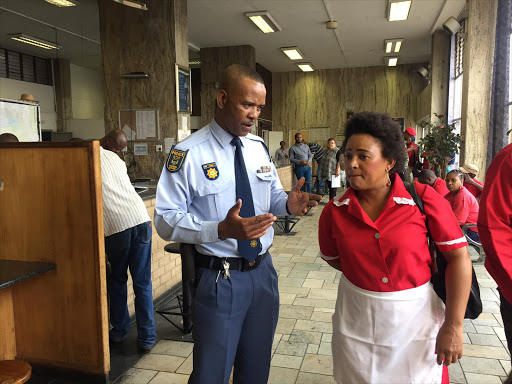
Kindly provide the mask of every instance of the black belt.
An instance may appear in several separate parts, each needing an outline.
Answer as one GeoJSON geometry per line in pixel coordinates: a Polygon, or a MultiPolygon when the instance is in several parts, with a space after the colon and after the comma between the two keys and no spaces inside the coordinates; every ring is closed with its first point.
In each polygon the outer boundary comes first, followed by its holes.
{"type": "Polygon", "coordinates": [[[301,164],[297,164],[294,166],[299,167],[309,167],[309,165],[301,164]]]}
{"type": "Polygon", "coordinates": [[[267,257],[268,251],[261,255],[258,255],[254,262],[250,262],[244,258],[238,258],[234,257],[228,258],[220,258],[220,257],[204,255],[196,251],[195,263],[197,267],[211,269],[220,271],[224,269],[223,264],[223,260],[226,260],[229,264],[229,270],[236,270],[244,272],[252,270],[257,268],[262,261],[267,257]]]}

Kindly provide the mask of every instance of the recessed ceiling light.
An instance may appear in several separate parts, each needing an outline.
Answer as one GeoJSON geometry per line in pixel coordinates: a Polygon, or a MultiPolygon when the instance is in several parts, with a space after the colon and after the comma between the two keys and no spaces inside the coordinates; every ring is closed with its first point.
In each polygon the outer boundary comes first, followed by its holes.
{"type": "Polygon", "coordinates": [[[281,50],[284,53],[292,60],[300,60],[304,59],[304,56],[297,47],[282,47],[281,50]]]}
{"type": "Polygon", "coordinates": [[[63,47],[54,43],[38,38],[30,36],[25,34],[18,33],[16,34],[10,34],[9,37],[14,40],[35,46],[41,48],[49,50],[52,49],[59,49],[63,47]]]}
{"type": "Polygon", "coordinates": [[[304,72],[311,72],[315,70],[311,64],[311,63],[298,63],[297,66],[304,72]]]}
{"type": "Polygon", "coordinates": [[[251,12],[244,14],[250,18],[253,23],[257,25],[260,30],[265,33],[270,33],[275,32],[283,30],[272,17],[268,11],[259,11],[257,12],[251,12]]]}
{"type": "Polygon", "coordinates": [[[396,66],[398,58],[396,57],[386,57],[385,56],[384,61],[386,65],[391,67],[392,66],[396,66]]]}
{"type": "Polygon", "coordinates": [[[405,1],[401,0],[388,0],[387,13],[387,17],[388,21],[396,21],[407,20],[412,1],[410,0],[405,1]]]}
{"type": "Polygon", "coordinates": [[[402,43],[404,39],[389,39],[385,40],[385,51],[386,53],[390,53],[392,52],[397,53],[400,51],[402,43]]]}
{"type": "Polygon", "coordinates": [[[47,2],[51,4],[55,5],[59,7],[69,7],[79,5],[79,2],[75,0],[44,0],[47,2]]]}
{"type": "Polygon", "coordinates": [[[142,10],[147,10],[147,7],[145,3],[135,0],[112,0],[114,1],[124,5],[142,10]]]}

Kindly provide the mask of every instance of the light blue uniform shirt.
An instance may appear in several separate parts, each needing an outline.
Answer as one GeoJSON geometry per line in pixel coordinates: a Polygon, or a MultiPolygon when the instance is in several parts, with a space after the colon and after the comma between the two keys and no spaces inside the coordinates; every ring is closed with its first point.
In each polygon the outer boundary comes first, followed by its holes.
{"type": "MultiPolygon", "coordinates": [[[[165,240],[194,244],[200,253],[220,257],[240,257],[236,239],[218,240],[218,223],[224,220],[229,210],[236,202],[236,189],[234,163],[235,148],[231,143],[233,136],[221,128],[213,119],[211,123],[176,145],[175,149],[188,152],[179,170],[171,172],[164,166],[157,188],[154,223],[158,233],[165,240]],[[204,171],[203,164],[211,169],[214,162],[219,176],[212,180],[204,171]]],[[[274,166],[270,160],[262,139],[249,133],[246,137],[240,137],[243,148],[243,153],[254,202],[255,215],[272,213],[277,216],[287,214],[286,208],[287,196],[283,189],[274,166]]],[[[260,238],[263,254],[271,246],[274,232],[271,226],[265,235],[260,238]]]]}

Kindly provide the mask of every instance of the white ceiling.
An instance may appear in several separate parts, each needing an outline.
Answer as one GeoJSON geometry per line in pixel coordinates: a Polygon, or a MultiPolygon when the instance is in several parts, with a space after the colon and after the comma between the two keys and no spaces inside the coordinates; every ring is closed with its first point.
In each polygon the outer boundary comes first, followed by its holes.
{"type": "MultiPolygon", "coordinates": [[[[299,70],[281,51],[279,47],[298,46],[305,56],[305,61],[311,62],[316,69],[373,66],[383,65],[384,51],[384,39],[405,38],[399,57],[399,64],[428,62],[430,58],[432,32],[443,27],[442,23],[450,16],[457,17],[465,5],[465,0],[413,0],[408,21],[388,22],[385,16],[386,0],[188,0],[188,12],[189,42],[198,48],[247,44],[255,47],[257,62],[274,72],[299,70]],[[245,12],[268,10],[282,29],[280,33],[263,34],[245,16],[245,12]],[[339,26],[336,31],[326,30],[325,23],[330,20],[337,20],[339,26]]],[[[44,57],[57,57],[70,59],[72,63],[95,69],[101,69],[101,54],[97,0],[81,0],[78,7],[62,8],[51,5],[42,0],[0,0],[0,46],[6,48],[44,57]],[[9,33],[24,33],[63,45],[61,50],[51,52],[19,43],[8,38],[9,33]]]]}

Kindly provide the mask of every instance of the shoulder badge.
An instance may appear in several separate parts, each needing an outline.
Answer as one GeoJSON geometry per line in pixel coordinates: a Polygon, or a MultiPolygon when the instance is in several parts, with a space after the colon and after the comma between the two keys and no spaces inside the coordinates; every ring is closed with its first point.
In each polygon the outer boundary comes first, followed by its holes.
{"type": "Polygon", "coordinates": [[[172,149],[170,152],[166,162],[166,167],[168,171],[172,173],[176,172],[180,170],[183,164],[188,151],[183,151],[175,149],[172,149]]]}
{"type": "Polygon", "coordinates": [[[211,163],[204,164],[203,163],[202,168],[206,178],[209,180],[216,180],[219,176],[219,172],[217,166],[215,162],[211,163]]]}

